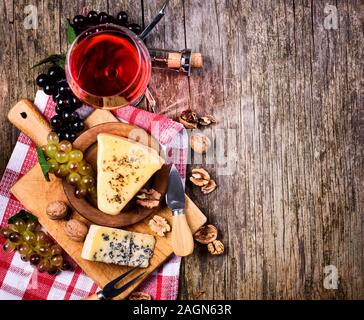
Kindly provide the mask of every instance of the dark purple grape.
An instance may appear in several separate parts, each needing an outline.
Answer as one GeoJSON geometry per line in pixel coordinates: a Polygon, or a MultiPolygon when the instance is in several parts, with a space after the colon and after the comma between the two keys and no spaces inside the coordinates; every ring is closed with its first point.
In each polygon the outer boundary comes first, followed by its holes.
{"type": "Polygon", "coordinates": [[[48,79],[48,75],[44,74],[40,74],[36,79],[36,83],[38,86],[43,88],[48,82],[49,78],[48,79]]]}
{"type": "Polygon", "coordinates": [[[63,123],[62,119],[60,115],[56,115],[52,117],[50,122],[52,127],[58,129],[56,128],[61,128],[63,124],[63,123]]]}
{"type": "Polygon", "coordinates": [[[79,28],[80,28],[84,27],[87,21],[87,19],[82,15],[76,15],[73,19],[73,23],[74,27],[79,28]]]}
{"type": "Polygon", "coordinates": [[[71,124],[73,131],[78,133],[79,132],[83,131],[85,127],[84,124],[85,123],[81,120],[78,120],[76,121],[71,124]]]}
{"type": "Polygon", "coordinates": [[[100,12],[98,15],[98,19],[100,24],[103,24],[108,22],[108,19],[109,15],[105,12],[100,12]]]}
{"type": "Polygon", "coordinates": [[[133,32],[138,35],[139,34],[142,32],[142,29],[140,25],[138,24],[133,23],[128,25],[128,29],[132,31],[133,32]]]}
{"type": "Polygon", "coordinates": [[[128,22],[128,14],[126,12],[122,11],[117,14],[116,21],[119,25],[126,26],[128,22]]]}
{"type": "Polygon", "coordinates": [[[52,267],[48,270],[48,274],[54,276],[52,275],[57,275],[59,273],[59,269],[56,267],[52,267]]]}
{"type": "Polygon", "coordinates": [[[66,111],[67,111],[66,107],[61,105],[56,105],[55,110],[55,111],[57,115],[61,115],[62,117],[62,114],[66,111]]]}
{"type": "Polygon", "coordinates": [[[65,131],[64,135],[64,139],[72,143],[76,138],[76,134],[74,132],[66,131],[65,131]]]}
{"type": "Polygon", "coordinates": [[[49,78],[56,82],[61,80],[64,79],[65,79],[65,73],[63,69],[61,67],[57,66],[53,66],[49,68],[48,73],[49,78]]]}
{"type": "Polygon", "coordinates": [[[72,112],[66,111],[64,111],[61,116],[62,116],[62,118],[65,122],[69,122],[72,118],[72,112]]]}
{"type": "Polygon", "coordinates": [[[56,93],[57,91],[57,89],[53,82],[46,84],[43,88],[44,93],[48,95],[52,95],[56,93]]]}
{"type": "Polygon", "coordinates": [[[59,128],[57,132],[56,132],[58,136],[60,141],[65,140],[65,130],[63,128],[59,128]]]}
{"type": "Polygon", "coordinates": [[[63,260],[61,268],[61,270],[66,271],[72,270],[73,269],[72,266],[68,261],[64,260],[63,260]]]}
{"type": "Polygon", "coordinates": [[[30,260],[29,260],[32,265],[37,265],[40,261],[40,256],[38,254],[34,254],[30,256],[30,260]]]}
{"type": "Polygon", "coordinates": [[[68,84],[66,83],[62,84],[58,87],[58,93],[63,96],[65,96],[71,93],[71,90],[68,84]]]}
{"type": "Polygon", "coordinates": [[[77,98],[73,95],[70,95],[69,99],[68,100],[69,104],[72,108],[77,109],[81,107],[82,106],[82,102],[77,98]]]}
{"type": "Polygon", "coordinates": [[[16,232],[14,232],[9,235],[9,240],[14,243],[19,243],[19,242],[21,238],[20,234],[16,232]]]}
{"type": "Polygon", "coordinates": [[[98,23],[99,19],[98,15],[96,11],[89,11],[87,16],[88,22],[89,24],[94,25],[98,23]]]}
{"type": "Polygon", "coordinates": [[[70,117],[70,121],[74,121],[72,122],[80,120],[80,117],[78,113],[74,111],[74,112],[71,113],[70,117]]]}

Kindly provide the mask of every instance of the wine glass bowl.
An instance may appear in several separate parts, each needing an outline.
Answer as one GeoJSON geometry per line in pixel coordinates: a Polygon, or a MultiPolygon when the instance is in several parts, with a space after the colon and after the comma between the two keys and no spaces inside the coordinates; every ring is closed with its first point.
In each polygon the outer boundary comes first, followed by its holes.
{"type": "Polygon", "coordinates": [[[80,34],[75,40],[69,49],[66,58],[66,77],[71,89],[76,96],[85,103],[97,108],[106,109],[115,109],[128,105],[132,105],[138,101],[143,96],[151,77],[151,61],[149,53],[143,41],[132,32],[126,28],[112,24],[104,24],[89,28],[80,34]]]}

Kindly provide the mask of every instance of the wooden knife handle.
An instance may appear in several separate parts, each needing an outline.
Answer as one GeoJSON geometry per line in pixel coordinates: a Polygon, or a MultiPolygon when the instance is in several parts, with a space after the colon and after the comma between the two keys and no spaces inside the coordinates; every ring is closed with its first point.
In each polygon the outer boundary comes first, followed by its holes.
{"type": "Polygon", "coordinates": [[[194,242],[192,233],[190,228],[187,222],[186,215],[184,214],[177,214],[173,217],[172,240],[172,247],[174,252],[177,256],[184,257],[192,254],[194,250],[194,242]]]}
{"type": "Polygon", "coordinates": [[[10,110],[8,114],[8,118],[12,124],[16,126],[19,130],[29,137],[37,146],[42,146],[47,144],[47,136],[52,130],[51,126],[30,100],[22,99],[10,110]]]}

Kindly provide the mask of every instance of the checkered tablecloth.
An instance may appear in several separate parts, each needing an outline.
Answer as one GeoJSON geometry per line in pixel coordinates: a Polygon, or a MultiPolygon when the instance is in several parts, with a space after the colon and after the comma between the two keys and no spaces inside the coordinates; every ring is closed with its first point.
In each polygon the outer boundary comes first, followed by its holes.
{"type": "MultiPolygon", "coordinates": [[[[63,272],[57,276],[51,276],[45,273],[41,274],[28,263],[22,261],[18,253],[5,253],[1,248],[0,253],[0,299],[17,299],[58,300],[79,299],[94,293],[100,288],[78,267],[72,272],[63,272]]],[[[163,116],[154,114],[132,107],[126,107],[115,112],[116,116],[121,120],[138,126],[150,132],[166,148],[167,160],[176,163],[182,177],[185,178],[188,153],[187,147],[188,141],[186,132],[181,125],[163,116]]],[[[37,161],[35,146],[26,135],[20,134],[15,147],[0,183],[0,219],[1,225],[6,225],[8,218],[22,209],[22,205],[9,191],[13,184],[33,167],[37,161]]],[[[178,294],[178,287],[180,263],[180,258],[174,257],[156,271],[139,287],[140,291],[147,292],[156,300],[168,300],[176,299],[178,294]]],[[[55,103],[40,90],[36,96],[34,103],[48,120],[54,113],[55,103]]],[[[80,112],[81,116],[85,117],[91,112],[90,108],[84,106],[80,112]]],[[[0,243],[2,247],[5,241],[1,238],[0,243]]]]}

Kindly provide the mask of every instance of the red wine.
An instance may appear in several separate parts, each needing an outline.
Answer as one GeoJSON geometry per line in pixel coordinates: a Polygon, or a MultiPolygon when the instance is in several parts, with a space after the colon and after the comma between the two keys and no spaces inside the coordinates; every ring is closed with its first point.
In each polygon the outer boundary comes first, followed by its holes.
{"type": "Polygon", "coordinates": [[[134,35],[130,35],[128,30],[110,25],[108,25],[100,31],[96,31],[90,34],[85,33],[80,36],[72,46],[68,54],[67,65],[67,77],[71,88],[75,95],[85,102],[97,107],[109,109],[122,106],[134,102],[143,94],[150,79],[151,67],[149,54],[143,43],[134,35]]]}
{"type": "Polygon", "coordinates": [[[113,96],[122,93],[134,80],[138,71],[139,65],[139,55],[137,49],[132,45],[128,39],[122,38],[117,35],[104,33],[93,37],[87,38],[82,40],[73,53],[71,71],[77,84],[90,94],[98,96],[113,96]]]}

